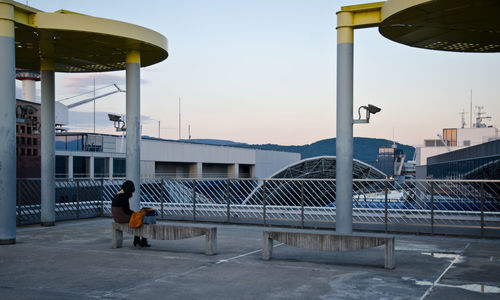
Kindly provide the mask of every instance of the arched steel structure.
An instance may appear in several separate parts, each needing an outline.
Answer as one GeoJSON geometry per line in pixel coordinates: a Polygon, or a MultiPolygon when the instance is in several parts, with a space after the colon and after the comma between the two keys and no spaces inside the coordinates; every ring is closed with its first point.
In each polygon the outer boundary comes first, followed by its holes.
{"type": "MultiPolygon", "coordinates": [[[[336,156],[321,156],[302,160],[286,167],[273,174],[270,178],[275,180],[270,180],[260,185],[245,199],[244,204],[263,204],[265,199],[269,199],[268,204],[288,206],[336,206],[336,180],[301,181],[296,179],[336,179],[336,156]]],[[[358,179],[383,179],[387,178],[386,174],[370,165],[355,159],[353,162],[353,178],[358,179]]],[[[353,186],[354,191],[362,190],[365,191],[380,191],[380,187],[368,181],[366,182],[361,182],[353,186]]]]}
{"type": "MultiPolygon", "coordinates": [[[[323,179],[336,179],[336,156],[320,156],[318,157],[314,157],[302,160],[291,165],[287,166],[273,174],[270,178],[305,178],[312,179],[310,178],[323,179]]],[[[384,179],[388,176],[381,171],[374,167],[357,159],[353,159],[353,178],[358,179],[384,179]]]]}

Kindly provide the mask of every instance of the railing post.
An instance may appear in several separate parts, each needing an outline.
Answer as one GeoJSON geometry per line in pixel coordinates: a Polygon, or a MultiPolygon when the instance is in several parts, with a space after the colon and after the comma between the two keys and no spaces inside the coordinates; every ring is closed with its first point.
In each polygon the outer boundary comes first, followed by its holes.
{"type": "Polygon", "coordinates": [[[231,180],[229,179],[227,179],[226,192],[227,211],[227,223],[230,223],[230,190],[231,180]]]}
{"type": "Polygon", "coordinates": [[[263,188],[263,220],[264,226],[267,226],[266,213],[266,182],[264,179],[263,188]]]}
{"type": "Polygon", "coordinates": [[[384,216],[385,232],[389,231],[388,230],[388,194],[389,180],[387,179],[385,186],[385,203],[384,212],[384,216]]]}
{"type": "Polygon", "coordinates": [[[104,215],[104,184],[103,186],[104,181],[104,177],[105,176],[101,177],[101,181],[100,198],[100,209],[101,217],[105,216],[104,215]]]}
{"type": "Polygon", "coordinates": [[[22,211],[20,195],[20,180],[18,179],[16,179],[16,203],[17,213],[16,224],[20,225],[22,222],[22,211]]]}
{"type": "Polygon", "coordinates": [[[193,180],[193,200],[192,198],[193,202],[193,221],[196,221],[196,187],[197,181],[195,180],[193,180]]]}
{"type": "Polygon", "coordinates": [[[484,237],[484,211],[485,197],[484,182],[481,182],[481,237],[484,237]]]}
{"type": "Polygon", "coordinates": [[[80,206],[80,181],[78,180],[75,182],[77,183],[77,187],[76,200],[77,200],[76,207],[76,219],[79,219],[80,215],[80,210],[79,212],[80,206]]]}
{"type": "Polygon", "coordinates": [[[431,182],[431,208],[430,206],[431,212],[431,234],[434,234],[434,182],[431,182]]]}
{"type": "Polygon", "coordinates": [[[164,186],[164,178],[161,178],[160,182],[161,186],[161,190],[160,199],[161,203],[160,204],[160,219],[164,219],[164,199],[165,195],[164,186]]]}
{"type": "Polygon", "coordinates": [[[301,227],[304,228],[304,180],[302,180],[301,183],[301,227]]]}

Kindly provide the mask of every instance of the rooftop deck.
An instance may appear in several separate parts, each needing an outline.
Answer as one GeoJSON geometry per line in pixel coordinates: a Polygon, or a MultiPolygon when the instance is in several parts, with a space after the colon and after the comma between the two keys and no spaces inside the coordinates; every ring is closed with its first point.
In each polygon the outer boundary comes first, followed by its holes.
{"type": "Polygon", "coordinates": [[[132,236],[124,235],[124,248],[111,250],[111,218],[98,218],[85,220],[60,222],[55,227],[25,226],[17,228],[17,244],[0,246],[0,293],[3,299],[71,299],[106,298],[115,299],[364,299],[497,299],[500,295],[500,240],[471,239],[437,236],[396,235],[396,270],[384,270],[384,248],[380,247],[361,251],[337,253],[306,250],[275,243],[272,261],[262,261],[262,231],[266,227],[218,224],[218,255],[204,256],[204,237],[175,241],[150,241],[153,247],[145,249],[132,247],[132,236]]]}

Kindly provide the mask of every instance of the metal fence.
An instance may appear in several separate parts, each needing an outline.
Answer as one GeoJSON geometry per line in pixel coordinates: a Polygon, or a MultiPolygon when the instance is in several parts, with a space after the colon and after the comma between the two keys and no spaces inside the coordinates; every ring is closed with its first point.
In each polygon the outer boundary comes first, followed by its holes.
{"type": "MultiPolygon", "coordinates": [[[[335,228],[336,204],[336,181],[329,179],[164,179],[142,179],[141,184],[141,206],[157,209],[160,219],[255,224],[270,226],[279,225],[306,228],[335,228]]],[[[353,182],[353,229],[376,231],[463,235],[489,237],[500,237],[500,180],[407,180],[403,181],[358,179],[353,182]]],[[[111,215],[111,199],[119,190],[123,180],[95,179],[69,179],[56,181],[56,220],[73,219],[111,215]]],[[[18,179],[17,214],[18,224],[40,223],[40,179],[18,179]]]]}

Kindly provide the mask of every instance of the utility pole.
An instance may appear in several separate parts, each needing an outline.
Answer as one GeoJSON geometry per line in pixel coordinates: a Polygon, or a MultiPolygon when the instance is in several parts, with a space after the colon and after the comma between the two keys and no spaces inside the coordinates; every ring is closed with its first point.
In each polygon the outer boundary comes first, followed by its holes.
{"type": "Polygon", "coordinates": [[[95,126],[95,102],[96,98],[95,91],[96,93],[95,84],[95,76],[93,79],[93,131],[94,135],[96,133],[95,126]]]}
{"type": "Polygon", "coordinates": [[[179,136],[178,138],[180,141],[181,137],[181,97],[179,97],[179,136]]]}

